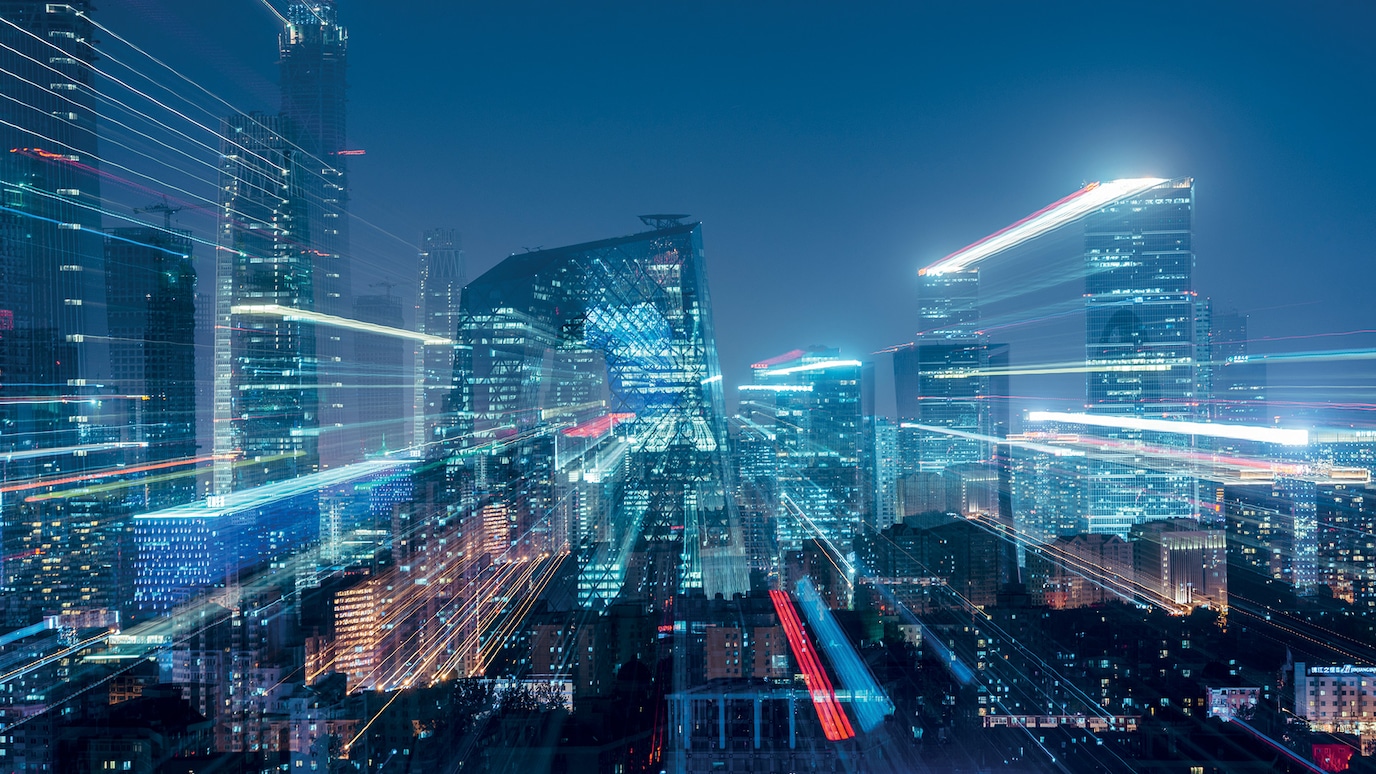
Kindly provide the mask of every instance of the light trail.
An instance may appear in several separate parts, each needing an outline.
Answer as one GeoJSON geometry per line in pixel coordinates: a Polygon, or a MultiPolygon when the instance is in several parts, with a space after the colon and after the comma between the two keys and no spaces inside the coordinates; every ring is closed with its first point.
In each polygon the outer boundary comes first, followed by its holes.
{"type": "Polygon", "coordinates": [[[770,590],[770,596],[796,661],[803,672],[809,695],[822,724],[825,736],[830,741],[838,741],[853,738],[855,733],[836,696],[835,691],[797,614],[788,595],[783,590],[770,590]]]}
{"type": "Polygon", "coordinates": [[[231,307],[231,313],[236,315],[277,317],[287,321],[300,321],[411,340],[418,341],[426,345],[454,345],[453,340],[408,330],[364,322],[317,312],[292,308],[274,304],[240,304],[231,307]]]}
{"type": "Polygon", "coordinates": [[[850,692],[852,704],[862,731],[871,732],[881,724],[886,716],[894,714],[894,706],[841,630],[830,610],[808,578],[798,579],[795,589],[795,596],[803,610],[819,644],[827,650],[828,657],[843,687],[850,692]]]}
{"type": "Polygon", "coordinates": [[[1114,202],[1139,194],[1170,181],[1157,178],[1117,179],[1106,183],[1091,183],[1078,191],[999,230],[921,269],[919,274],[936,275],[962,271],[977,263],[1086,216],[1114,202]]]}
{"type": "Polygon", "coordinates": [[[828,370],[832,368],[859,367],[863,365],[860,360],[832,359],[813,363],[777,369],[771,369],[763,371],[763,376],[777,376],[822,370],[828,370]]]}
{"type": "Polygon", "coordinates": [[[15,460],[62,456],[68,454],[86,454],[116,450],[148,447],[148,442],[110,442],[103,443],[69,446],[25,451],[0,453],[0,462],[11,462],[15,460]]]}
{"type": "Polygon", "coordinates": [[[993,444],[1026,449],[1060,457],[1085,457],[1085,452],[1060,446],[1054,446],[1026,440],[980,434],[943,427],[907,422],[901,422],[899,428],[914,429],[993,444]]]}
{"type": "Polygon", "coordinates": [[[1138,417],[1061,412],[1032,411],[1027,414],[1028,422],[1053,422],[1184,435],[1191,435],[1269,443],[1287,446],[1307,446],[1309,442],[1308,430],[1274,428],[1257,426],[1144,418],[1138,417]]]}
{"type": "Polygon", "coordinates": [[[101,479],[119,475],[123,475],[197,464],[217,459],[217,455],[207,455],[202,457],[187,458],[127,467],[111,468],[101,471],[58,478],[32,480],[22,483],[0,486],[0,493],[8,493],[101,479]]]}

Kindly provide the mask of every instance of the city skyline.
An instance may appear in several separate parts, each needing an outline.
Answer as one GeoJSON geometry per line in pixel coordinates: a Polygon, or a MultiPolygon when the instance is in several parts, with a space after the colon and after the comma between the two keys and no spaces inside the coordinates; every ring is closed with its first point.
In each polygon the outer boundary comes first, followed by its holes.
{"type": "Polygon", "coordinates": [[[766,771],[1095,773],[1113,771],[1376,772],[1376,330],[1362,292],[1376,276],[1364,238],[1372,200],[1360,130],[1376,111],[1328,97],[1373,65],[1349,29],[1371,13],[1360,8],[1122,11],[1072,3],[1000,12],[878,4],[850,11],[820,4],[488,8],[428,1],[390,9],[344,0],[244,0],[211,6],[0,0],[0,395],[0,770],[173,772],[612,771],[627,774],[766,771]]]}
{"type": "MultiPolygon", "coordinates": [[[[665,8],[633,20],[611,7],[584,17],[539,7],[532,16],[439,3],[416,7],[429,22],[418,40],[390,30],[385,9],[344,5],[343,19],[378,31],[352,46],[351,141],[370,155],[353,160],[356,200],[396,238],[358,230],[360,273],[385,275],[394,251],[424,230],[446,225],[463,231],[471,276],[526,247],[577,242],[633,232],[643,212],[689,212],[712,235],[725,373],[731,383],[744,383],[753,359],[805,343],[838,346],[857,357],[909,341],[914,327],[904,307],[918,286],[912,271],[1095,179],[1196,176],[1207,215],[1197,229],[1200,293],[1252,317],[1253,334],[1279,352],[1328,347],[1285,337],[1364,329],[1351,267],[1332,256],[1363,253],[1355,233],[1334,224],[1366,221],[1360,203],[1373,177],[1360,139],[1373,118],[1360,101],[1339,97],[1341,86],[1372,65],[1350,36],[1370,10],[1357,6],[1305,15],[1278,4],[1240,21],[1221,7],[1182,10],[1192,23],[1176,28],[1167,12],[1125,19],[1122,11],[1070,4],[1047,9],[1048,20],[1027,18],[1033,11],[1007,9],[992,19],[974,19],[969,10],[876,8],[842,13],[807,5],[791,14],[770,3],[738,12],[710,3],[696,19],[665,8]],[[732,53],[718,65],[690,45],[677,60],[644,54],[654,66],[623,86],[613,57],[590,54],[660,24],[732,53]],[[707,110],[724,111],[731,119],[670,132],[659,119],[638,130],[662,92],[662,83],[685,83],[707,110]],[[1150,67],[1128,55],[1098,74],[1079,65],[1095,59],[1078,41],[1126,25],[1136,30],[1135,47],[1157,39],[1174,54],[1156,53],[1150,67]],[[461,94],[466,108],[439,106],[455,134],[436,139],[392,122],[403,100],[422,99],[431,87],[461,94]],[[1151,98],[1108,121],[1088,120],[1108,78],[1125,79],[1151,98]],[[788,50],[790,35],[835,53],[789,73],[768,63],[788,50]],[[809,283],[771,269],[800,262],[825,277],[854,266],[855,282],[809,283]],[[389,81],[382,65],[413,44],[422,78],[389,81]],[[829,306],[854,324],[843,339],[795,306],[829,306]],[[764,239],[758,224],[793,221],[815,233],[811,240],[764,239]],[[509,61],[496,42],[517,31],[544,55],[509,61]],[[1321,233],[1324,253],[1299,275],[1289,272],[1306,249],[1299,233],[1321,233]],[[1286,202],[1265,192],[1279,179],[1302,180],[1311,194],[1286,202]],[[527,149],[540,131],[571,152],[528,157],[527,149]],[[1155,128],[1152,113],[1195,115],[1198,120],[1155,128]],[[1263,239],[1254,224],[1296,222],[1276,239],[1263,239]],[[1286,275],[1292,299],[1277,300],[1272,278],[1286,275]],[[760,313],[780,322],[779,332],[747,324],[760,313]],[[767,143],[759,127],[798,127],[767,143]],[[586,33],[589,46],[571,46],[568,24],[586,33]],[[577,180],[607,191],[602,197],[582,197],[577,180]],[[1022,26],[1039,23],[1048,37],[1024,38],[1022,26]],[[843,157],[817,153],[833,141],[848,149],[843,157]],[[1315,304],[1325,290],[1338,293],[1337,303],[1315,304]],[[858,77],[867,87],[858,93],[844,87],[858,77]],[[733,194],[733,178],[753,186],[733,194]],[[1231,32],[1240,22],[1253,38],[1231,32]]],[[[275,106],[276,62],[253,53],[276,45],[275,19],[262,7],[246,1],[241,7],[190,9],[117,4],[102,10],[112,22],[165,25],[210,54],[198,61],[168,46],[167,61],[246,108],[275,106]],[[225,45],[226,30],[245,45],[225,45]]],[[[1044,360],[1075,358],[1076,342],[1042,326],[1011,331],[1049,349],[1044,360]]],[[[991,267],[985,282],[1005,292],[1026,279],[1012,267],[991,267]]],[[[1064,296],[1078,295],[1077,280],[1068,278],[1064,296]]]]}

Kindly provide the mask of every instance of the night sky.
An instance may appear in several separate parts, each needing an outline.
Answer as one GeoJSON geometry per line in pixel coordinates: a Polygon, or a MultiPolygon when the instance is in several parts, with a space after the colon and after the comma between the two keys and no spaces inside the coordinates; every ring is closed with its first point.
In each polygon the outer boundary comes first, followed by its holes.
{"type": "MultiPolygon", "coordinates": [[[[1369,302],[1376,280],[1371,237],[1376,230],[1376,56],[1371,55],[1376,3],[810,3],[806,2],[556,3],[341,0],[341,19],[350,28],[351,142],[368,153],[352,165],[353,212],[379,230],[355,223],[356,294],[380,279],[415,284],[414,242],[423,228],[449,226],[461,230],[472,277],[522,247],[549,247],[637,232],[641,213],[680,212],[702,221],[721,360],[730,387],[747,377],[749,362],[796,347],[823,343],[858,357],[912,339],[916,324],[916,269],[1096,179],[1195,176],[1196,288],[1222,307],[1249,313],[1255,338],[1255,351],[1370,349],[1376,335],[1316,335],[1376,328],[1369,302]]],[[[259,0],[103,0],[97,18],[242,109],[276,110],[276,20],[259,0]]],[[[1050,317],[1039,323],[998,328],[1020,364],[1084,358],[1077,237],[1064,234],[986,267],[986,290],[1008,320],[1050,317]]],[[[1360,361],[1271,374],[1276,384],[1304,379],[1346,399],[1368,400],[1370,369],[1360,361]]],[[[1014,380],[1014,393],[1083,401],[1083,379],[1035,381],[1014,380]]]]}

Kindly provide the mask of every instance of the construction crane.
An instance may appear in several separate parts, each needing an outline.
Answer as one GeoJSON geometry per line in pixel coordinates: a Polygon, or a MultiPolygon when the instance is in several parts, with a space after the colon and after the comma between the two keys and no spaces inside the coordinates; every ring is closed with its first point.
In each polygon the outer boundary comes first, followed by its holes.
{"type": "Polygon", "coordinates": [[[173,215],[180,212],[185,208],[181,206],[170,206],[165,196],[162,201],[145,207],[132,209],[134,214],[153,213],[162,213],[164,217],[164,230],[170,232],[171,228],[171,220],[173,215]]]}

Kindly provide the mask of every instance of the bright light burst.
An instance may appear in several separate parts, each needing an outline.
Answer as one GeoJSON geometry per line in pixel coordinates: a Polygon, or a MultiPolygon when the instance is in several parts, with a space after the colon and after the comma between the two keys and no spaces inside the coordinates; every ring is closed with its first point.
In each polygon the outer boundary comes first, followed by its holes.
{"type": "Polygon", "coordinates": [[[1306,446],[1309,442],[1308,430],[1277,428],[1205,422],[1197,422],[1077,413],[1035,411],[1028,414],[1028,420],[1034,422],[1063,422],[1073,424],[1212,437],[1263,442],[1291,446],[1306,446]]]}
{"type": "Polygon", "coordinates": [[[1116,180],[1105,183],[1091,183],[1078,191],[1010,225],[963,248],[920,270],[919,274],[943,274],[965,270],[974,264],[1077,220],[1114,202],[1143,192],[1169,181],[1157,178],[1134,178],[1116,180]]]}

